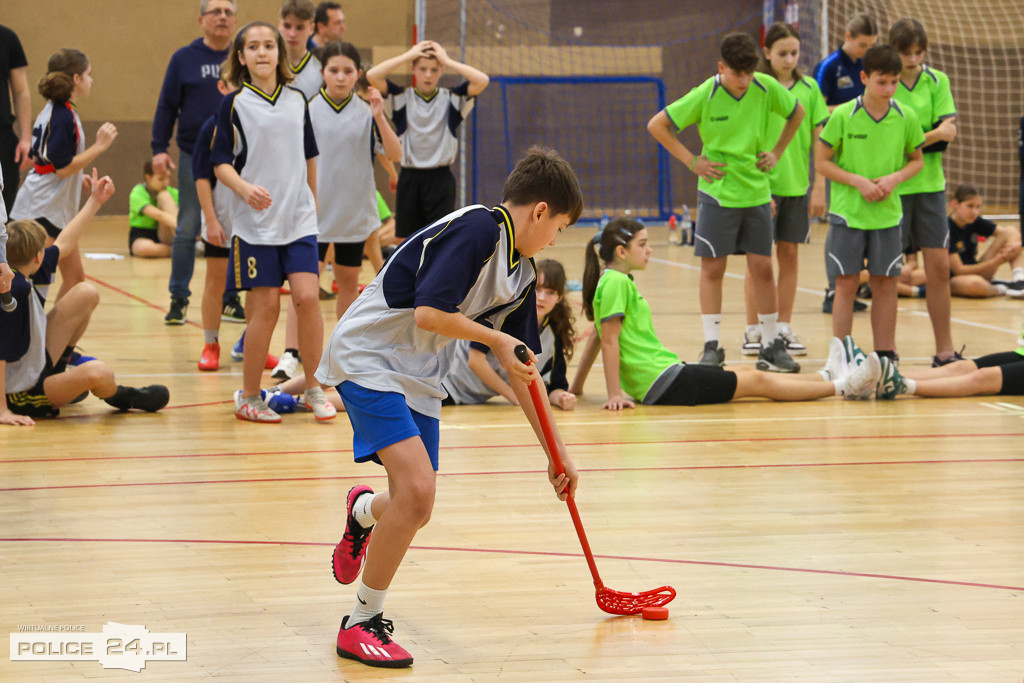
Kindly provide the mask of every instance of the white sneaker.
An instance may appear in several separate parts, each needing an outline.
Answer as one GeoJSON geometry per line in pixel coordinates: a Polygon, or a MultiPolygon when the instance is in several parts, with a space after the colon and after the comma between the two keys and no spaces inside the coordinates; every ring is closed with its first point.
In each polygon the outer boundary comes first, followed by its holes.
{"type": "Polygon", "coordinates": [[[802,356],[806,355],[807,351],[806,347],[792,331],[787,324],[779,324],[779,334],[786,343],[786,350],[792,356],[802,356]]]}
{"type": "Polygon", "coordinates": [[[271,377],[275,379],[286,380],[290,379],[296,376],[298,371],[299,360],[297,356],[290,352],[285,351],[280,357],[277,364],[271,373],[271,377]]]}
{"type": "Polygon", "coordinates": [[[877,353],[873,352],[866,357],[865,361],[851,371],[847,378],[847,386],[843,397],[849,400],[866,399],[873,395],[882,373],[880,360],[877,353]]]}
{"type": "Polygon", "coordinates": [[[825,366],[819,372],[824,379],[828,381],[834,381],[844,377],[848,374],[848,370],[845,359],[845,354],[842,341],[836,337],[832,337],[829,342],[829,354],[825,366]]]}
{"type": "Polygon", "coordinates": [[[761,334],[758,328],[745,330],[742,347],[742,355],[759,355],[761,348],[761,334]]]}
{"type": "Polygon", "coordinates": [[[261,423],[280,423],[281,419],[280,415],[268,407],[262,396],[257,396],[246,398],[242,398],[242,393],[239,389],[234,395],[235,409],[235,415],[237,419],[245,421],[251,421],[261,423]]]}
{"type": "Polygon", "coordinates": [[[305,390],[304,401],[306,408],[312,412],[317,420],[324,421],[332,419],[336,416],[336,409],[330,402],[320,386],[305,390]]]}
{"type": "Polygon", "coordinates": [[[1012,298],[1019,298],[1024,297],[1024,281],[1018,281],[1016,280],[1006,286],[1005,295],[1012,298]]]}

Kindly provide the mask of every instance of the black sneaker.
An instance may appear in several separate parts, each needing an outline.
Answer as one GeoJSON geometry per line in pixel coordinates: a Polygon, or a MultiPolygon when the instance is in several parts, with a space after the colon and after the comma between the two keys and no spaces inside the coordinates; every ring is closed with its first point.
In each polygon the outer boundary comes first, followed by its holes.
{"type": "Polygon", "coordinates": [[[867,283],[862,283],[858,288],[856,295],[862,299],[872,299],[872,291],[870,285],[867,283]]]}
{"type": "Polygon", "coordinates": [[[704,346],[701,356],[698,362],[699,365],[719,366],[723,366],[725,354],[724,349],[719,345],[718,341],[707,341],[704,346]]]}
{"type": "Polygon", "coordinates": [[[180,299],[172,298],[169,310],[164,319],[165,325],[183,325],[186,321],[186,315],[189,302],[187,299],[180,299]]]}
{"type": "Polygon", "coordinates": [[[962,347],[960,351],[954,351],[953,355],[945,359],[940,359],[937,355],[932,357],[932,368],[941,367],[964,359],[962,352],[965,347],[962,347]]]}
{"type": "Polygon", "coordinates": [[[103,400],[123,413],[133,409],[142,410],[148,412],[155,412],[166,406],[169,401],[169,393],[167,387],[162,385],[151,385],[139,388],[129,387],[118,385],[116,394],[103,400]]]}
{"type": "Polygon", "coordinates": [[[224,322],[245,324],[245,312],[237,296],[224,305],[222,312],[221,319],[224,322]]]}
{"type": "MultiPolygon", "coordinates": [[[[822,313],[831,314],[833,310],[835,291],[831,289],[826,288],[825,295],[822,305],[822,313]]],[[[866,310],[868,306],[865,302],[855,299],[853,305],[853,312],[861,312],[866,310]]]]}
{"type": "Polygon", "coordinates": [[[783,373],[798,373],[801,367],[788,353],[785,340],[780,336],[773,339],[767,346],[762,346],[756,364],[756,368],[763,371],[783,373]]]}

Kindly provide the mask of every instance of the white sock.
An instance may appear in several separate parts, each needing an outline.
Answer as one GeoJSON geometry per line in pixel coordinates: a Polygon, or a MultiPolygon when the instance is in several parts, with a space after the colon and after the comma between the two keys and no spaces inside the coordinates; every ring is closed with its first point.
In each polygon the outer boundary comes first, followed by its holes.
{"type": "Polygon", "coordinates": [[[912,395],[916,393],[917,383],[916,381],[905,377],[903,379],[906,390],[905,393],[909,395],[912,395]]]}
{"type": "Polygon", "coordinates": [[[362,622],[367,621],[376,615],[382,613],[383,609],[383,603],[388,590],[377,590],[369,588],[361,581],[357,590],[357,598],[355,606],[347,621],[346,628],[350,628],[355,625],[362,622]]]}
{"type": "Polygon", "coordinates": [[[705,341],[720,341],[720,327],[722,316],[721,314],[706,314],[701,316],[702,325],[704,331],[705,341]]]}
{"type": "Polygon", "coordinates": [[[1024,267],[1020,267],[1013,269],[1012,276],[1013,281],[1024,281],[1024,267]]]}
{"type": "Polygon", "coordinates": [[[204,336],[204,340],[206,344],[213,344],[218,342],[218,337],[219,335],[218,330],[209,330],[203,329],[204,336]]]}
{"type": "Polygon", "coordinates": [[[835,395],[840,396],[845,395],[848,388],[847,378],[846,377],[833,380],[832,381],[835,388],[835,395]]]}
{"type": "Polygon", "coordinates": [[[365,529],[371,528],[376,524],[377,520],[372,513],[372,502],[375,497],[383,494],[380,493],[373,494],[368,492],[359,495],[353,505],[352,512],[353,516],[358,524],[365,529]]]}
{"type": "Polygon", "coordinates": [[[778,327],[778,312],[763,315],[758,313],[759,325],[761,329],[762,337],[762,344],[766,347],[775,339],[779,332],[778,327]]]}

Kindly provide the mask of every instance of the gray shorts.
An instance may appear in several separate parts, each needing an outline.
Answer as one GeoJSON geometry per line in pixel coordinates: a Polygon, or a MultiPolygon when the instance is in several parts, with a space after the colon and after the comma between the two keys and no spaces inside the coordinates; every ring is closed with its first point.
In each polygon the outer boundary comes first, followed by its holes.
{"type": "Polygon", "coordinates": [[[774,238],[776,242],[781,241],[797,243],[806,243],[809,236],[810,223],[808,212],[809,199],[806,194],[802,196],[790,197],[773,196],[776,208],[774,220],[774,238]]]}
{"type": "Polygon", "coordinates": [[[698,213],[695,234],[695,255],[701,257],[721,258],[736,253],[749,253],[770,256],[773,244],[772,233],[772,220],[770,203],[751,207],[735,208],[722,207],[716,199],[705,193],[698,191],[698,213]]]}
{"type": "Polygon", "coordinates": [[[865,260],[870,275],[895,277],[900,275],[903,255],[899,225],[884,229],[866,230],[849,227],[843,219],[831,213],[829,217],[830,227],[826,242],[826,260],[835,265],[839,275],[857,275],[865,266],[865,260]]]}
{"type": "Polygon", "coordinates": [[[915,251],[922,248],[936,248],[949,249],[949,233],[945,207],[945,192],[939,192],[908,194],[900,196],[903,214],[901,222],[902,237],[904,250],[915,251]]]}

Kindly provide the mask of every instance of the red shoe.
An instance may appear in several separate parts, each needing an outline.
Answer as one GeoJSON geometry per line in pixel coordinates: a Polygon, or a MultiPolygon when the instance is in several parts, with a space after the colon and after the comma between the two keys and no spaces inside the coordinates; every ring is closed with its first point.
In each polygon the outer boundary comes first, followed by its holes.
{"type": "Polygon", "coordinates": [[[220,348],[218,343],[207,343],[204,346],[198,365],[199,371],[215,371],[219,369],[220,348]]]}
{"type": "Polygon", "coordinates": [[[343,537],[334,550],[332,567],[335,579],[341,584],[350,584],[357,578],[361,569],[365,555],[366,548],[372,529],[362,527],[355,519],[352,513],[353,506],[357,498],[364,493],[374,493],[370,487],[363,485],[358,485],[350,489],[347,495],[347,510],[346,527],[343,537]]]}
{"type": "Polygon", "coordinates": [[[412,666],[413,659],[410,653],[393,641],[390,636],[394,629],[392,621],[383,619],[382,614],[378,614],[367,621],[358,623],[351,628],[345,628],[349,616],[344,617],[338,634],[336,651],[339,656],[358,661],[369,666],[389,668],[402,668],[412,666]]]}
{"type": "Polygon", "coordinates": [[[368,285],[364,284],[360,284],[358,288],[358,293],[361,294],[366,287],[368,285]]]}
{"type": "Polygon", "coordinates": [[[274,369],[277,365],[279,361],[277,357],[269,353],[268,352],[265,364],[265,369],[270,370],[274,369]]]}
{"type": "Polygon", "coordinates": [[[332,281],[331,284],[331,291],[334,293],[338,293],[338,286],[337,281],[332,281]]]}

